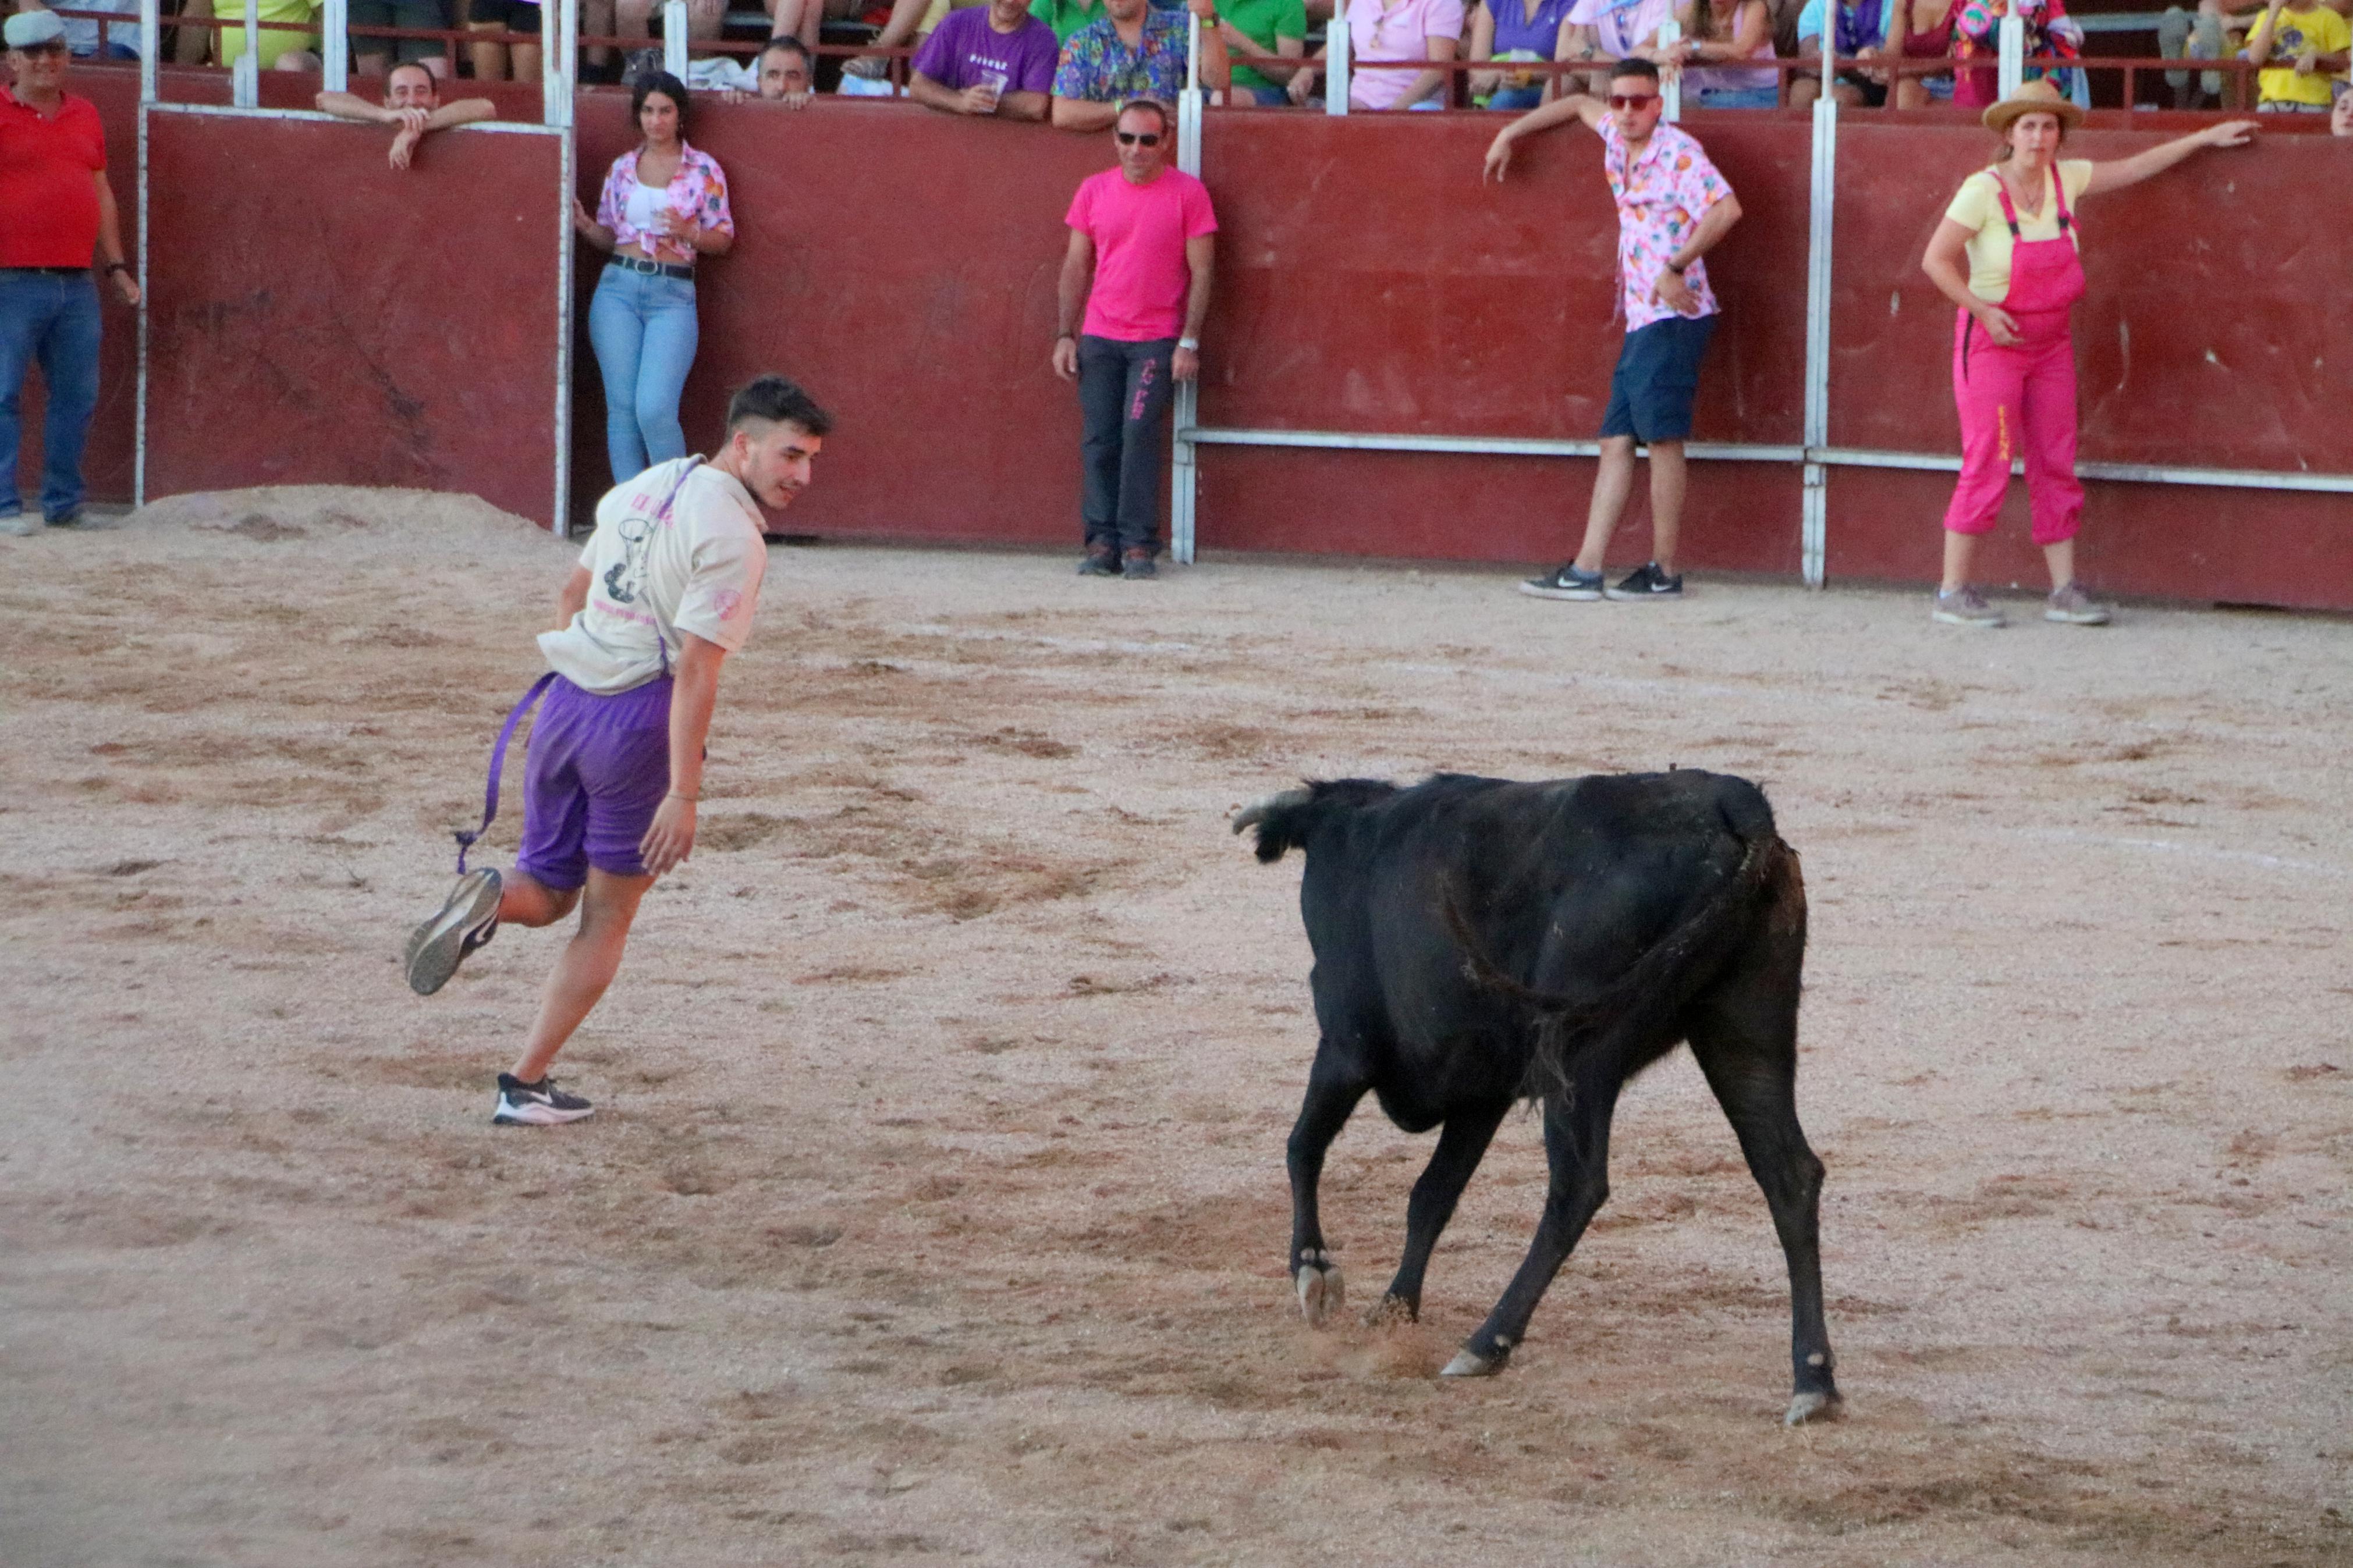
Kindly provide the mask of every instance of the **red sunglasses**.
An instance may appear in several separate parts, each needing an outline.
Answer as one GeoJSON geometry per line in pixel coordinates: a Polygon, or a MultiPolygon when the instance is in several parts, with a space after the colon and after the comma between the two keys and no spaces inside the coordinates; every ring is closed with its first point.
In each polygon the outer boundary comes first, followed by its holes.
{"type": "Polygon", "coordinates": [[[1662,95],[1655,93],[1623,95],[1609,94],[1607,100],[1611,110],[1622,110],[1638,109],[1644,105],[1660,101],[1662,95]]]}

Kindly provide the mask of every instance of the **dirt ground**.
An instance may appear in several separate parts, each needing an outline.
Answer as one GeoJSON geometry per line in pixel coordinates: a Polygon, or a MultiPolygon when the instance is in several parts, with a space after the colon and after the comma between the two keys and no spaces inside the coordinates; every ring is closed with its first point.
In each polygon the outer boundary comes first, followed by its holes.
{"type": "MultiPolygon", "coordinates": [[[[497,720],[529,680],[567,547],[470,500],[408,494],[282,489],[171,500],[116,529],[0,543],[0,1560],[31,1565],[1441,1563],[2291,1564],[2353,1562],[2353,1025],[2346,953],[2353,627],[2342,619],[2142,608],[2094,633],[2027,620],[1992,636],[1931,627],[1920,595],[1702,582],[1681,605],[1558,605],[1516,596],[1505,574],[1222,560],[1139,584],[1078,580],[1062,556],[779,546],[755,642],[726,671],[699,852],[649,899],[623,977],[558,1066],[599,1112],[567,1130],[492,1130],[490,1079],[512,1055],[557,939],[509,931],[429,1002],[401,984],[400,942],[440,897],[497,720]],[[1438,1253],[1419,1328],[1305,1330],[1286,1286],[1283,1144],[1314,1044],[1293,859],[1261,868],[1224,826],[1231,806],[1304,775],[1561,774],[1681,763],[1758,779],[1804,857],[1813,910],[1800,1108],[1829,1171],[1822,1234],[1845,1419],[1787,1431],[1787,1283],[1762,1201],[1686,1055],[1630,1088],[1615,1135],[1614,1195],[1499,1379],[1434,1377],[1517,1265],[1544,1190],[1536,1124],[1513,1117],[1438,1253]]],[[[1367,1102],[1333,1152],[1324,1214],[1359,1305],[1379,1295],[1429,1139],[1400,1134],[1367,1102]]]]}

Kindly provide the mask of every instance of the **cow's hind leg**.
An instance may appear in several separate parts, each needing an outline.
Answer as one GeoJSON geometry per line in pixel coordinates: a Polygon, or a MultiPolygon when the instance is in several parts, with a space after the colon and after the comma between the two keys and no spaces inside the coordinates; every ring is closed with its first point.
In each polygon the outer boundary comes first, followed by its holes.
{"type": "Polygon", "coordinates": [[[1620,1080],[1615,1073],[1588,1069],[1579,1073],[1567,1092],[1548,1095],[1544,1105],[1544,1127],[1549,1169],[1549,1184],[1544,1213],[1526,1258],[1484,1323],[1442,1371],[1445,1376],[1478,1376],[1498,1372],[1522,1337],[1537,1303],[1608,1195],[1607,1171],[1609,1135],[1620,1080]]]}
{"type": "Polygon", "coordinates": [[[1831,1409],[1840,1399],[1824,1316],[1819,1248],[1819,1199],[1824,1168],[1805,1140],[1795,1109],[1796,990],[1794,966],[1786,984],[1753,977],[1725,989],[1694,1016],[1690,1039],[1695,1057],[1737,1136],[1752,1173],[1764,1193],[1787,1259],[1791,1292],[1794,1393],[1785,1421],[1795,1426],[1831,1409]]]}
{"type": "Polygon", "coordinates": [[[1418,1319],[1424,1273],[1436,1241],[1450,1220],[1463,1190],[1476,1170],[1511,1102],[1459,1110],[1445,1121],[1436,1149],[1409,1196],[1406,1246],[1395,1279],[1382,1300],[1367,1313],[1366,1322],[1418,1319]]]}
{"type": "Polygon", "coordinates": [[[1369,1085],[1339,1061],[1329,1042],[1320,1045],[1299,1115],[1287,1144],[1287,1160],[1294,1212],[1289,1266],[1305,1321],[1315,1327],[1344,1305],[1345,1290],[1341,1271],[1331,1258],[1320,1228],[1318,1189],[1325,1152],[1369,1085]]]}

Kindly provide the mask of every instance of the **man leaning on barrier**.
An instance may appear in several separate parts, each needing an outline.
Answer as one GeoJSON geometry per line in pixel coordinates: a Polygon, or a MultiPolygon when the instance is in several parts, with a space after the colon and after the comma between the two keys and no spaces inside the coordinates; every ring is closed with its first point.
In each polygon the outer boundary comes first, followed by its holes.
{"type": "Polygon", "coordinates": [[[988,0],[985,5],[953,10],[930,35],[913,58],[908,95],[919,103],[944,112],[1036,121],[1046,120],[1060,51],[1051,27],[1029,14],[1025,0],[988,0]]]}
{"type": "Polygon", "coordinates": [[[1521,586],[1530,595],[1560,600],[1640,600],[1680,598],[1683,580],[1674,569],[1684,482],[1684,442],[1689,434],[1699,366],[1719,312],[1701,259],[1739,219],[1739,204],[1694,137],[1675,126],[1662,124],[1659,67],[1647,59],[1624,59],[1612,68],[1608,103],[1573,93],[1523,117],[1498,133],[1486,154],[1484,174],[1501,181],[1517,138],[1579,119],[1599,135],[1619,218],[1618,307],[1628,328],[1601,426],[1599,460],[1583,542],[1576,559],[1521,586]],[[1604,555],[1630,492],[1637,440],[1649,446],[1654,557],[1614,586],[1604,588],[1604,555]]]}
{"type": "Polygon", "coordinates": [[[1051,124],[1065,130],[1097,132],[1112,129],[1124,103],[1137,98],[1173,105],[1187,84],[1187,11],[1201,20],[1200,86],[1206,90],[1224,90],[1229,86],[1229,61],[1218,28],[1219,17],[1213,0],[1187,0],[1186,11],[1164,11],[1149,6],[1146,0],[1104,0],[1105,16],[1073,32],[1062,48],[1052,88],[1051,124]]]}
{"type": "Polygon", "coordinates": [[[12,89],[0,94],[0,533],[19,537],[80,521],[83,489],[80,462],[98,401],[102,316],[91,267],[98,258],[125,303],[138,305],[141,289],[123,258],[116,205],[107,179],[103,133],[97,110],[88,100],[65,91],[69,50],[62,21],[47,11],[8,16],[4,30],[12,89]],[[38,513],[24,513],[17,486],[21,389],[28,369],[37,359],[47,387],[43,478],[38,513]]]}
{"type": "Polygon", "coordinates": [[[444,105],[438,101],[438,79],[421,62],[405,62],[395,67],[386,77],[385,102],[375,105],[350,92],[321,91],[314,100],[317,109],[335,117],[361,122],[398,127],[389,147],[388,161],[392,168],[404,171],[411,166],[416,148],[425,134],[459,125],[496,118],[495,105],[487,99],[465,99],[444,105]]]}
{"type": "MultiPolygon", "coordinates": [[[[813,100],[813,69],[809,49],[789,34],[772,37],[753,61],[749,73],[750,85],[730,84],[719,88],[722,100],[732,104],[746,101],[753,98],[797,110],[807,108],[813,100]]],[[[726,63],[694,61],[695,65],[726,63]]]]}

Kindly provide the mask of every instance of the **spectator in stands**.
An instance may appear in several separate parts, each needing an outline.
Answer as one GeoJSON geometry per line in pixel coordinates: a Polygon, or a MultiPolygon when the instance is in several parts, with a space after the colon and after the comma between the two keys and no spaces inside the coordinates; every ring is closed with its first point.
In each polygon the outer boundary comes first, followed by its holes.
{"type": "MultiPolygon", "coordinates": [[[[775,27],[778,34],[792,32],[812,49],[818,45],[825,20],[853,20],[866,14],[872,0],[776,0],[775,27]]],[[[871,46],[877,50],[892,50],[906,47],[918,37],[933,0],[891,0],[890,16],[871,46]]],[[[850,82],[881,84],[890,75],[890,59],[883,54],[855,57],[844,64],[844,76],[850,82]]],[[[859,89],[845,84],[841,90],[853,93],[859,89]]]]}
{"type": "MultiPolygon", "coordinates": [[[[353,33],[349,36],[351,69],[363,76],[385,76],[396,63],[420,65],[437,79],[452,75],[448,47],[439,39],[365,37],[353,33]]],[[[450,21],[447,0],[347,0],[348,23],[351,26],[391,27],[420,31],[449,28],[450,21]]]]}
{"type": "MultiPolygon", "coordinates": [[[[466,30],[478,35],[513,34],[537,36],[543,32],[541,0],[467,0],[466,30]]],[[[482,81],[506,79],[511,64],[513,80],[527,81],[540,80],[542,70],[541,46],[519,43],[511,47],[501,42],[474,41],[467,45],[475,79],[482,81]]],[[[690,0],[707,8],[724,0],[690,0]]]]}
{"type": "MultiPolygon", "coordinates": [[[[133,61],[139,58],[138,0],[58,0],[67,8],[84,11],[102,11],[126,15],[131,21],[101,23],[89,18],[60,16],[69,54],[73,58],[133,61]]],[[[53,8],[37,0],[18,0],[11,9],[22,13],[53,8]]]]}
{"type": "MultiPolygon", "coordinates": [[[[245,0],[186,0],[180,14],[185,21],[212,18],[229,25],[219,30],[181,26],[174,51],[181,65],[204,64],[209,52],[214,63],[230,68],[245,55],[245,0]]],[[[261,68],[313,72],[322,68],[319,34],[264,26],[259,30],[259,63],[261,68]]],[[[321,8],[321,0],[259,0],[255,19],[260,23],[311,23],[321,8]]]]}
{"type": "MultiPolygon", "coordinates": [[[[2168,59],[2185,58],[2212,60],[2228,58],[2237,51],[2225,37],[2232,23],[2221,0],[2197,0],[2195,15],[2178,5],[2168,5],[2159,17],[2158,31],[2160,56],[2168,59]]],[[[2178,109],[2200,109],[2207,97],[2219,98],[2224,89],[2221,73],[2214,71],[2200,73],[2193,89],[2191,71],[2168,71],[2165,76],[2178,109]]]]}
{"type": "Polygon", "coordinates": [[[2271,0],[2248,36],[2244,57],[2260,68],[2258,112],[2329,113],[2332,97],[2330,78],[2346,70],[2353,55],[2353,33],[2344,17],[2317,0],[2271,0]]]}
{"type": "MultiPolygon", "coordinates": [[[[754,96],[765,101],[776,102],[795,110],[805,108],[813,100],[814,67],[808,49],[790,34],[773,35],[747,69],[738,67],[739,78],[721,85],[723,100],[733,104],[754,96]]],[[[692,62],[694,68],[729,66],[733,63],[721,57],[711,60],[692,62]]]]}
{"type": "MultiPolygon", "coordinates": [[[[2054,58],[2072,59],[2079,57],[2071,28],[2060,26],[2068,20],[2063,0],[1959,0],[1955,11],[1953,53],[1957,59],[1988,62],[1957,70],[1953,102],[1957,106],[1984,109],[1994,102],[1999,88],[2000,25],[2006,16],[2015,14],[2024,22],[2023,56],[2028,58],[2054,58]]],[[[2073,68],[2028,67],[2026,79],[2038,79],[2073,68]]]]}
{"type": "MultiPolygon", "coordinates": [[[[1470,20],[1469,58],[1477,61],[1527,62],[1551,59],[1574,0],[1476,0],[1470,20]]],[[[1525,111],[1537,107],[1546,98],[1551,78],[1514,71],[1472,72],[1469,89],[1472,100],[1490,110],[1525,111]]]]}
{"type": "MultiPolygon", "coordinates": [[[[1453,76],[1446,70],[1358,69],[1355,67],[1389,62],[1451,62],[1456,59],[1464,29],[1462,0],[1349,0],[1345,14],[1352,60],[1348,93],[1350,108],[1366,110],[1437,110],[1448,107],[1453,76]]],[[[1317,73],[1303,67],[1293,74],[1288,91],[1293,102],[1306,103],[1317,73]]],[[[1318,48],[1314,58],[1322,59],[1329,46],[1318,48]]]]}
{"type": "Polygon", "coordinates": [[[1576,78],[1563,79],[1561,86],[1578,85],[1596,96],[1609,92],[1609,64],[1626,58],[1646,58],[1662,67],[1679,67],[1688,56],[1687,45],[1659,46],[1657,38],[1662,25],[1673,17],[1673,0],[1576,0],[1556,45],[1556,60],[1590,62],[1604,68],[1576,78]]]}
{"type": "MultiPolygon", "coordinates": [[[[1889,50],[1907,59],[1943,60],[1953,58],[1955,14],[1961,0],[1886,0],[1894,6],[1899,33],[1889,50]]],[[[1950,101],[1954,89],[1954,78],[1951,72],[1906,74],[1896,79],[1895,107],[1906,110],[1925,108],[1932,101],[1950,101]]]]}
{"type": "Polygon", "coordinates": [[[2245,119],[2215,125],[2116,162],[2059,160],[2067,130],[2081,123],[2084,112],[2046,80],[2027,81],[1981,116],[2003,142],[1994,165],[1965,179],[1927,245],[1922,270],[1957,308],[1952,368],[1963,443],[1962,471],[1945,519],[1944,571],[1931,615],[1940,624],[1991,628],[2004,619],[1968,583],[1976,541],[1994,526],[2005,498],[2014,455],[2024,458],[2035,542],[2043,547],[2052,586],[2044,618],[2076,625],[2104,625],[2111,612],[2090,599],[2075,578],[2073,549],[2084,497],[2074,474],[2078,397],[2068,317],[2084,289],[2073,203],[2149,178],[2202,148],[2244,145],[2256,126],[2245,119]]]}
{"type": "Polygon", "coordinates": [[[1779,73],[1768,68],[1726,66],[1714,62],[1775,59],[1767,0],[1681,0],[1675,15],[1691,51],[1683,79],[1686,106],[1714,109],[1776,107],[1779,100],[1779,73]]]}
{"type": "Polygon", "coordinates": [[[611,253],[592,300],[588,327],[605,387],[608,454],[613,479],[618,485],[650,465],[686,455],[678,405],[698,345],[694,264],[700,256],[727,254],[735,234],[721,165],[687,142],[688,90],[674,76],[655,72],[640,80],[631,95],[641,143],[613,161],[594,218],[575,198],[574,226],[596,248],[611,253]]]}
{"type": "MultiPolygon", "coordinates": [[[[1078,29],[1063,46],[1054,81],[1051,122],[1060,129],[1093,132],[1113,128],[1122,102],[1144,97],[1172,106],[1186,86],[1188,29],[1184,14],[1148,6],[1147,0],[1104,0],[1104,16],[1078,29]]],[[[1200,83],[1204,90],[1222,90],[1229,85],[1230,70],[1214,0],[1187,0],[1186,9],[1201,19],[1200,83]]]]}
{"type": "Polygon", "coordinates": [[[988,0],[982,5],[952,11],[934,30],[914,57],[908,94],[918,102],[944,112],[1040,121],[1047,117],[1060,51],[1050,26],[1029,14],[1027,0],[988,0]]]}
{"type": "MultiPolygon", "coordinates": [[[[1909,0],[1828,0],[1833,13],[1831,42],[1839,59],[1872,58],[1891,52],[1886,35],[1892,14],[1899,29],[1903,25],[1902,11],[1909,0]]],[[[1792,77],[1790,100],[1792,106],[1805,107],[1819,99],[1821,82],[1820,61],[1822,50],[1825,0],[1808,0],[1797,24],[1799,57],[1816,62],[1812,72],[1792,77]]],[[[1841,69],[1833,87],[1833,96],[1841,105],[1879,107],[1886,103],[1887,82],[1860,69],[1841,69]]]]}
{"type": "MultiPolygon", "coordinates": [[[[1287,83],[1298,68],[1291,63],[1303,58],[1307,20],[1303,0],[1222,0],[1217,30],[1232,64],[1229,101],[1252,102],[1263,107],[1279,107],[1287,102],[1287,83]]],[[[1564,4],[1566,0],[1545,0],[1550,4],[1564,4]]]]}
{"type": "Polygon", "coordinates": [[[1050,359],[1057,375],[1078,383],[1084,431],[1082,444],[1084,553],[1082,575],[1155,577],[1160,498],[1164,490],[1162,435],[1175,381],[1191,381],[1198,373],[1199,338],[1212,286],[1216,220],[1208,193],[1198,180],[1167,164],[1175,130],[1170,113],[1154,100],[1138,98],[1115,108],[1116,166],[1082,181],[1065,218],[1071,233],[1058,287],[1058,331],[1050,359]]]}
{"type": "Polygon", "coordinates": [[[1483,174],[1499,181],[1505,175],[1515,140],[1578,119],[1599,133],[1619,219],[1617,304],[1627,329],[1600,430],[1600,457],[1581,548],[1573,560],[1520,587],[1533,596],[1569,601],[1680,599],[1683,590],[1676,555],[1684,485],[1684,452],[1701,362],[1719,311],[1702,258],[1741,217],[1740,205],[1697,141],[1677,126],[1663,124],[1659,66],[1647,58],[1618,61],[1611,72],[1608,104],[1575,92],[1525,115],[1500,132],[1487,152],[1483,174]],[[1631,489],[1637,441],[1649,445],[1654,554],[1616,585],[1604,588],[1605,554],[1631,489]]]}
{"type": "Polygon", "coordinates": [[[13,89],[0,94],[0,533],[21,536],[79,521],[84,490],[80,463],[99,397],[101,311],[91,267],[98,260],[126,305],[139,303],[139,285],[124,260],[116,204],[106,174],[103,130],[91,102],[65,89],[69,52],[61,18],[39,9],[7,17],[4,34],[13,89]],[[37,513],[25,513],[16,482],[22,431],[19,395],[28,368],[37,361],[46,384],[43,477],[37,513]]]}
{"type": "Polygon", "coordinates": [[[496,118],[496,106],[486,99],[465,99],[443,106],[438,100],[437,78],[421,62],[410,61],[395,66],[385,79],[385,96],[382,104],[375,104],[349,92],[322,91],[315,96],[316,108],[331,115],[361,122],[398,127],[390,145],[388,159],[392,169],[409,169],[416,148],[425,134],[459,125],[496,118]]]}

